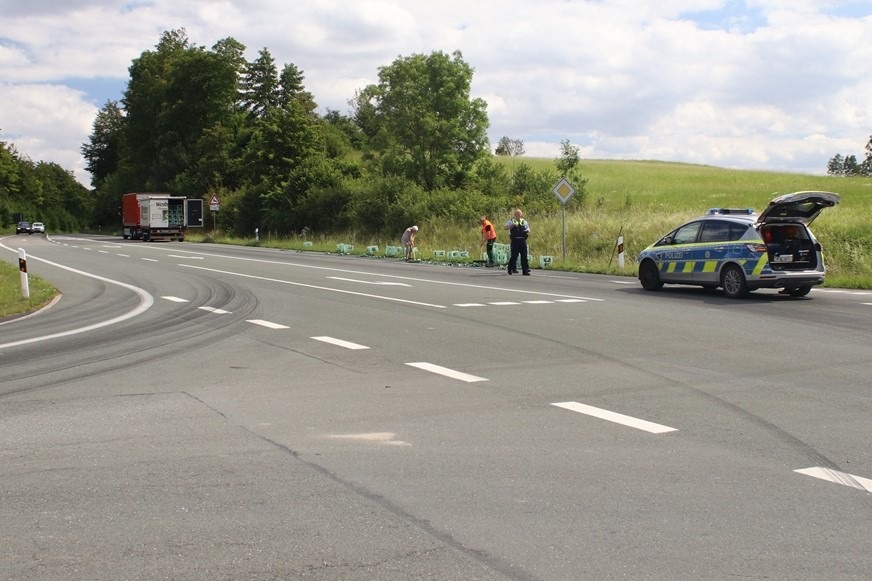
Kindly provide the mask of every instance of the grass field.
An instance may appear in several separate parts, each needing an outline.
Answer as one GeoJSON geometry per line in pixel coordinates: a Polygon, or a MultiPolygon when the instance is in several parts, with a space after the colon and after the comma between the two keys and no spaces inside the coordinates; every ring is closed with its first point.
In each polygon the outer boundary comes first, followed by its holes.
{"type": "MultiPolygon", "coordinates": [[[[841,204],[823,212],[811,227],[823,246],[828,272],[826,286],[859,289],[872,289],[872,178],[852,178],[726,169],[717,167],[654,161],[615,161],[583,160],[580,165],[581,172],[588,181],[581,208],[566,212],[566,243],[563,247],[564,225],[560,203],[551,192],[542,192],[542,196],[553,201],[553,213],[528,216],[532,231],[529,243],[535,266],[542,255],[555,257],[551,269],[630,276],[636,275],[635,258],[641,250],[686,219],[702,214],[710,207],[754,208],[760,212],[775,195],[807,190],[833,191],[843,196],[841,204]],[[615,248],[619,232],[624,238],[625,268],[618,269],[615,248]]],[[[418,239],[419,257],[430,260],[435,250],[467,251],[472,261],[480,255],[478,224],[433,222],[421,219],[418,239]]],[[[16,256],[10,253],[0,255],[0,317],[33,309],[49,300],[54,292],[45,282],[31,279],[31,300],[21,300],[16,256]]],[[[335,252],[337,244],[352,244],[354,254],[364,254],[367,246],[378,246],[383,255],[386,246],[399,246],[399,231],[394,238],[364,238],[351,232],[313,237],[312,251],[335,252]]],[[[303,250],[304,240],[263,235],[260,240],[224,238],[217,232],[204,237],[191,230],[186,238],[193,243],[200,240],[303,250]]],[[[527,163],[534,169],[554,169],[554,160],[515,158],[514,164],[527,163]]],[[[507,216],[492,216],[503,243],[508,241],[499,226],[507,216]]],[[[511,164],[510,158],[496,158],[501,163],[511,164]]]]}

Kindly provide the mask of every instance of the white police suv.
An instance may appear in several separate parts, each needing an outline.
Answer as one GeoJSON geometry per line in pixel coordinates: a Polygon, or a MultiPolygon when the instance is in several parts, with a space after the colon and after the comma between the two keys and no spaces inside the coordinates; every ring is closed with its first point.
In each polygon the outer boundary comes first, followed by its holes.
{"type": "Polygon", "coordinates": [[[825,269],[821,246],[807,226],[825,209],[840,202],[840,195],[831,192],[805,191],[779,196],[771,201],[765,211],[758,215],[751,209],[716,208],[678,227],[641,252],[638,258],[638,276],[643,288],[652,291],[661,289],[665,283],[695,285],[710,289],[721,288],[727,297],[737,298],[759,288],[779,288],[782,293],[797,297],[806,296],[813,286],[824,283],[825,269]]]}

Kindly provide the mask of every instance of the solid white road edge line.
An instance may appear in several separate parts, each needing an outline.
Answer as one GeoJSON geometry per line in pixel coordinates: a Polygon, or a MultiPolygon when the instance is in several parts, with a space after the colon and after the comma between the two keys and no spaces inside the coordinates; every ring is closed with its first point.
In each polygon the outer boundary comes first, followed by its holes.
{"type": "MultiPolygon", "coordinates": [[[[363,275],[379,276],[379,277],[453,286],[481,289],[506,291],[525,294],[554,297],[562,297],[580,299],[587,301],[602,302],[606,299],[587,297],[578,297],[574,295],[565,295],[546,292],[532,291],[510,287],[497,287],[466,283],[459,283],[380,273],[369,273],[365,271],[308,265],[299,263],[231,256],[197,251],[191,251],[174,248],[174,251],[203,256],[220,258],[230,260],[270,264],[335,272],[363,275]]],[[[139,248],[150,250],[165,250],[158,246],[140,246],[139,248]]],[[[549,275],[549,278],[560,278],[562,277],[549,275]]]]}
{"type": "Polygon", "coordinates": [[[865,490],[872,493],[872,479],[869,479],[822,467],[813,467],[809,468],[795,470],[795,472],[830,482],[858,489],[865,490]]]}
{"type": "Polygon", "coordinates": [[[411,285],[404,283],[395,282],[377,281],[366,281],[355,279],[329,276],[331,277],[325,277],[329,279],[364,284],[386,286],[397,286],[410,287],[411,285]]]}
{"type": "Polygon", "coordinates": [[[677,429],[602,409],[576,402],[563,402],[559,403],[552,403],[552,405],[580,413],[645,431],[656,434],[678,431],[677,429]]]}
{"type": "MultiPolygon", "coordinates": [[[[138,295],[140,300],[139,305],[126,313],[108,320],[63,332],[8,343],[0,344],[0,349],[34,343],[57,338],[65,337],[90,331],[115,324],[129,319],[141,314],[148,310],[154,303],[153,296],[143,289],[132,285],[75,269],[44,259],[29,255],[28,258],[71,272],[125,288],[132,291],[138,295]]],[[[8,250],[13,250],[5,245],[0,245],[8,250]]]]}
{"type": "Polygon", "coordinates": [[[359,296],[388,301],[443,309],[448,308],[442,305],[438,305],[383,296],[332,288],[306,284],[290,281],[246,274],[184,264],[180,264],[177,266],[207,271],[253,279],[290,285],[351,295],[359,296]]]}
{"type": "Polygon", "coordinates": [[[440,366],[424,362],[405,363],[410,366],[458,380],[470,383],[474,382],[489,381],[488,379],[464,373],[440,366]]]}
{"type": "Polygon", "coordinates": [[[310,337],[311,339],[331,344],[349,349],[355,350],[370,349],[369,347],[362,345],[338,339],[327,336],[317,336],[315,337],[310,337]]]}

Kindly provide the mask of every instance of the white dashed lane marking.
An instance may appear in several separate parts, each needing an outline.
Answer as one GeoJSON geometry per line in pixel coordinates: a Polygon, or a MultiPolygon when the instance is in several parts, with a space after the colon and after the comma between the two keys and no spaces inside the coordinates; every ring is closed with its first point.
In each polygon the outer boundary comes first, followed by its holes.
{"type": "Polygon", "coordinates": [[[842,472],[821,467],[813,467],[809,468],[795,470],[795,472],[830,482],[853,488],[872,492],[872,480],[842,472]]]}
{"type": "Polygon", "coordinates": [[[484,303],[456,303],[451,306],[464,308],[469,307],[501,306],[534,305],[542,305],[560,303],[584,303],[588,300],[580,299],[558,299],[556,300],[526,300],[517,302],[515,301],[503,301],[484,303]]]}
{"type": "Polygon", "coordinates": [[[405,364],[410,366],[454,379],[470,383],[477,382],[488,381],[488,379],[468,374],[426,362],[413,362],[405,364]]]}
{"type": "Polygon", "coordinates": [[[180,303],[185,303],[190,302],[186,299],[185,299],[173,296],[162,296],[161,298],[168,301],[180,303]]]}
{"type": "Polygon", "coordinates": [[[257,325],[272,329],[278,330],[283,329],[288,329],[289,327],[285,325],[280,324],[258,319],[251,320],[247,320],[247,322],[257,325]]]}
{"type": "Polygon", "coordinates": [[[231,312],[218,308],[206,306],[200,306],[199,309],[211,312],[215,314],[231,314],[231,312]]]}
{"type": "Polygon", "coordinates": [[[369,349],[369,347],[346,341],[326,336],[314,336],[316,337],[311,337],[311,339],[331,344],[345,348],[354,350],[358,350],[369,349]]]}
{"type": "Polygon", "coordinates": [[[553,403],[552,405],[594,417],[656,434],[678,431],[677,429],[603,409],[576,402],[563,402],[561,403],[553,403]]]}

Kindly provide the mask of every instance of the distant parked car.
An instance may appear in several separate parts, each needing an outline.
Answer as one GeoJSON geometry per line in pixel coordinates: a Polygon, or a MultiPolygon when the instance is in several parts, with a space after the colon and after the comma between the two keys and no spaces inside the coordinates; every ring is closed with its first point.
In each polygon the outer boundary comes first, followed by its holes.
{"type": "Polygon", "coordinates": [[[32,234],[32,228],[30,222],[22,221],[17,224],[16,229],[16,234],[21,234],[23,233],[32,234]]]}
{"type": "Polygon", "coordinates": [[[638,276],[643,288],[652,291],[659,290],[664,283],[702,286],[709,289],[722,288],[725,295],[732,298],[742,297],[751,291],[762,288],[778,288],[785,294],[796,297],[806,296],[813,286],[824,283],[825,271],[821,245],[807,227],[823,210],[840,202],[840,195],[829,192],[808,191],[782,195],[772,200],[764,212],[758,215],[751,209],[713,208],[705,215],[683,224],[640,253],[638,276]]]}
{"type": "Polygon", "coordinates": [[[34,233],[45,233],[45,227],[43,223],[39,222],[34,222],[31,227],[31,234],[34,233]]]}

